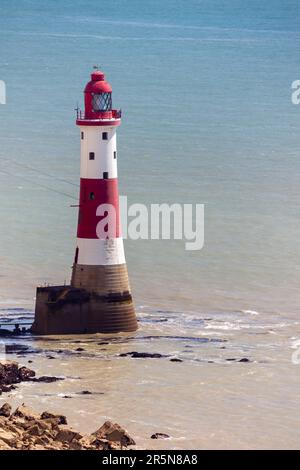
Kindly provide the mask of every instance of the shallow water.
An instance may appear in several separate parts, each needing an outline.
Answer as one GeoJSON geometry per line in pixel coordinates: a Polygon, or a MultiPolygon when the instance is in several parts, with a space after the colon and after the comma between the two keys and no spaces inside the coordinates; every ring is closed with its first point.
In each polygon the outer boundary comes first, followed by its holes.
{"type": "MultiPolygon", "coordinates": [[[[236,448],[299,448],[298,416],[300,379],[297,366],[291,363],[294,333],[299,327],[299,322],[290,322],[288,318],[277,316],[270,321],[269,316],[254,312],[228,312],[207,314],[199,312],[154,311],[148,308],[140,308],[139,313],[139,330],[134,334],[75,336],[41,338],[24,336],[5,340],[7,353],[6,357],[28,365],[40,375],[63,376],[64,380],[52,384],[34,383],[21,383],[15,391],[0,397],[0,404],[8,399],[15,405],[24,402],[41,411],[45,409],[65,413],[70,424],[85,432],[95,431],[107,418],[125,425],[134,437],[139,448],[201,449],[236,448]],[[119,357],[124,353],[133,351],[163,354],[162,359],[119,357]],[[169,434],[172,438],[162,441],[151,440],[150,436],[157,431],[169,434]],[[85,390],[90,391],[92,395],[80,395],[85,390]],[[171,362],[175,357],[183,362],[171,362]],[[246,357],[250,362],[238,362],[246,357]],[[18,352],[10,353],[17,348],[18,352]]],[[[20,312],[16,315],[28,319],[28,312],[20,312]]]]}

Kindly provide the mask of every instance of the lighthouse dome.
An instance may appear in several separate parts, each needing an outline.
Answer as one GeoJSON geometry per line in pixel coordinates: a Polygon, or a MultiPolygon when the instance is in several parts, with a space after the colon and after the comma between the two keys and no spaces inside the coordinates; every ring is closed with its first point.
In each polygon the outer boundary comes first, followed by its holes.
{"type": "Polygon", "coordinates": [[[101,118],[112,118],[112,89],[110,84],[105,81],[105,76],[103,72],[99,70],[97,70],[91,73],[91,80],[87,84],[84,91],[85,97],[85,116],[90,119],[101,118]]]}
{"type": "Polygon", "coordinates": [[[105,81],[105,76],[103,72],[99,70],[97,70],[91,74],[91,81],[88,82],[85,88],[85,93],[111,93],[112,91],[111,85],[109,83],[105,81]]]}
{"type": "Polygon", "coordinates": [[[83,114],[79,108],[77,111],[77,124],[80,125],[86,124],[87,125],[102,125],[105,120],[110,120],[110,125],[119,125],[121,118],[121,111],[112,107],[112,87],[105,79],[105,74],[99,70],[94,70],[91,74],[90,80],[86,85],[84,89],[84,110],[83,114]]]}

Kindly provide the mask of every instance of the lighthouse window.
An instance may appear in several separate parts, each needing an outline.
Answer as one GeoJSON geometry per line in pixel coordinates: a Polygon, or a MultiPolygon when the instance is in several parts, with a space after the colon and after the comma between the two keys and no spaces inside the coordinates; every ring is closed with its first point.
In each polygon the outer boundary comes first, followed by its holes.
{"type": "Polygon", "coordinates": [[[103,132],[102,135],[102,140],[108,140],[108,133],[107,132],[103,132]]]}
{"type": "Polygon", "coordinates": [[[118,158],[117,157],[117,153],[118,152],[114,151],[114,159],[118,158]]]}
{"type": "Polygon", "coordinates": [[[92,200],[96,199],[95,198],[95,196],[94,192],[91,192],[89,195],[89,199],[92,200]]]}
{"type": "Polygon", "coordinates": [[[92,102],[93,110],[97,112],[98,111],[110,111],[112,108],[112,101],[111,94],[109,91],[108,93],[94,94],[93,93],[92,102]]]}
{"type": "Polygon", "coordinates": [[[94,160],[95,158],[95,153],[94,152],[90,152],[89,155],[89,160],[94,160]]]}
{"type": "Polygon", "coordinates": [[[84,140],[84,132],[81,132],[81,140],[84,140]]]}
{"type": "Polygon", "coordinates": [[[108,174],[109,176],[108,172],[103,172],[103,179],[108,179],[108,174]]]}

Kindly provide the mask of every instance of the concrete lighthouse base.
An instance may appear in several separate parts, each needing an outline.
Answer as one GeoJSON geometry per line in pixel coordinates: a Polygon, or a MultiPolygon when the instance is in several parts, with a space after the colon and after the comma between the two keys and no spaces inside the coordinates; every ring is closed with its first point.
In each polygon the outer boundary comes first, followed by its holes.
{"type": "Polygon", "coordinates": [[[49,287],[37,287],[35,318],[32,328],[32,332],[36,334],[45,335],[79,334],[96,333],[111,333],[135,331],[138,327],[131,295],[129,291],[118,293],[109,293],[105,295],[100,295],[95,292],[90,292],[84,289],[70,286],[53,286],[49,287]]]}

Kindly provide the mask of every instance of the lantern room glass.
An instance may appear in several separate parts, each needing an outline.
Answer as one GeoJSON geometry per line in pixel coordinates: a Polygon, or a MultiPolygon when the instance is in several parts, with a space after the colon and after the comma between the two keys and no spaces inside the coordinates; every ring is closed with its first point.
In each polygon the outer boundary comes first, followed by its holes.
{"type": "Polygon", "coordinates": [[[92,101],[93,111],[97,112],[102,111],[111,111],[112,107],[112,99],[111,94],[112,93],[108,92],[107,93],[95,94],[93,94],[92,101]]]}

